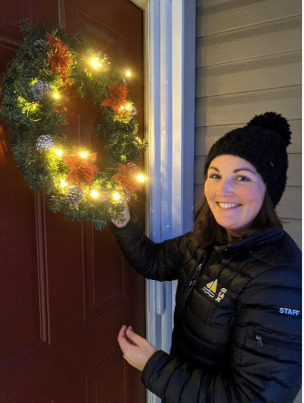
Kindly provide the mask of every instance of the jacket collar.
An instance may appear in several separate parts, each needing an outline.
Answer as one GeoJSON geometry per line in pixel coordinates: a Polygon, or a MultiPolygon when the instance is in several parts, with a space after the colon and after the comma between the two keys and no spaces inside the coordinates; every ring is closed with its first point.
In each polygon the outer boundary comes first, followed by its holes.
{"type": "Polygon", "coordinates": [[[280,239],[284,236],[284,230],[281,225],[274,228],[272,228],[244,238],[233,243],[221,246],[215,248],[218,253],[224,252],[233,251],[240,248],[250,248],[259,246],[263,244],[270,243],[274,242],[280,239]]]}

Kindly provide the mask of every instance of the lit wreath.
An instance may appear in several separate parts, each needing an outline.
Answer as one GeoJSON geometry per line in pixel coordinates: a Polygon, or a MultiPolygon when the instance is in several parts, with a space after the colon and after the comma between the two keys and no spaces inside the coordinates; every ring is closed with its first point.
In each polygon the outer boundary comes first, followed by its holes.
{"type": "Polygon", "coordinates": [[[136,196],[136,192],[140,190],[143,177],[136,164],[140,152],[146,150],[147,142],[137,137],[138,124],[134,118],[136,108],[128,96],[128,89],[125,76],[120,70],[111,68],[108,57],[101,52],[96,51],[85,42],[83,38],[76,36],[71,39],[64,30],[57,27],[49,30],[45,27],[38,25],[31,25],[24,21],[20,25],[24,40],[13,59],[9,62],[7,72],[2,79],[2,114],[9,127],[13,151],[19,167],[23,172],[32,189],[43,192],[49,196],[51,210],[55,212],[63,211],[67,220],[84,220],[90,222],[101,231],[109,220],[122,218],[123,201],[136,196]],[[73,145],[61,129],[67,122],[64,112],[64,97],[77,92],[82,97],[89,93],[94,105],[100,105],[100,114],[95,134],[106,139],[109,165],[101,171],[97,161],[97,153],[85,148],[73,145]]]}

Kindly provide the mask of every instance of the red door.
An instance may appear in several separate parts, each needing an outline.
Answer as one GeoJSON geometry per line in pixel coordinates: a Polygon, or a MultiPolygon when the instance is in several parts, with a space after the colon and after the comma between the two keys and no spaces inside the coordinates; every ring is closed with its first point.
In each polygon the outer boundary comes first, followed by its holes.
{"type": "MultiPolygon", "coordinates": [[[[8,130],[1,121],[0,130],[0,369],[0,403],[68,403],[101,402],[106,403],[145,402],[145,392],[138,372],[125,364],[116,341],[118,330],[123,323],[132,323],[140,333],[144,335],[144,280],[127,266],[108,228],[100,232],[92,228],[91,224],[65,221],[62,215],[49,212],[47,199],[42,195],[33,192],[23,178],[23,173],[17,168],[10,146],[8,130]]],[[[109,55],[112,65],[119,67],[129,66],[135,72],[133,81],[129,82],[130,95],[136,106],[139,125],[139,136],[142,136],[143,120],[143,15],[141,10],[128,0],[102,0],[98,1],[78,0],[2,0],[0,4],[0,73],[5,72],[7,61],[14,55],[20,42],[19,21],[26,18],[32,23],[45,23],[50,25],[59,21],[72,34],[79,32],[99,46],[102,51],[109,55]]],[[[77,100],[69,105],[67,135],[98,147],[94,134],[95,109],[85,101],[77,100]]],[[[143,222],[143,194],[139,202],[133,203],[137,213],[143,222]]]]}

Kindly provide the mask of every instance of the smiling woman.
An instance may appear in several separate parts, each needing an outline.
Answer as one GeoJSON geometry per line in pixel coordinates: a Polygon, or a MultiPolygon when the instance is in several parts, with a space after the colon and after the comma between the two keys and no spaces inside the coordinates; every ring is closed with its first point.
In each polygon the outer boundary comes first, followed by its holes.
{"type": "Polygon", "coordinates": [[[279,201],[285,188],[287,167],[287,148],[291,135],[288,122],[281,116],[271,111],[252,119],[248,125],[228,133],[217,141],[211,149],[205,164],[205,199],[197,216],[193,230],[181,236],[156,244],[144,235],[135,216],[126,207],[124,226],[112,227],[122,251],[133,267],[147,278],[161,281],[178,280],[171,350],[169,354],[159,350],[133,331],[132,327],[123,324],[118,336],[118,341],[125,359],[133,366],[142,371],[142,379],[147,388],[168,403],[213,401],[220,402],[293,402],[301,383],[301,254],[296,244],[284,230],[275,212],[275,207],[279,201]]]}

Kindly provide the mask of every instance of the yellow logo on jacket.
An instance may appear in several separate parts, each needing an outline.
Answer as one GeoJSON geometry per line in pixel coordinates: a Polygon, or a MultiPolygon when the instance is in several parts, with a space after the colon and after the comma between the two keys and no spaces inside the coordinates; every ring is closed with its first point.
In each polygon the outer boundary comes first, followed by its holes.
{"type": "Polygon", "coordinates": [[[203,288],[204,292],[211,296],[213,298],[214,298],[217,288],[217,284],[218,280],[217,279],[213,281],[212,281],[204,286],[203,288]]]}
{"type": "Polygon", "coordinates": [[[221,302],[223,298],[224,298],[227,291],[227,289],[225,288],[221,288],[216,297],[218,282],[217,278],[216,280],[210,282],[203,287],[203,291],[211,297],[211,298],[215,298],[216,303],[217,302],[221,302]]]}

